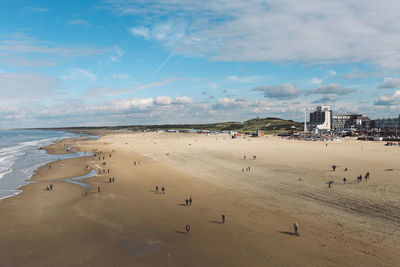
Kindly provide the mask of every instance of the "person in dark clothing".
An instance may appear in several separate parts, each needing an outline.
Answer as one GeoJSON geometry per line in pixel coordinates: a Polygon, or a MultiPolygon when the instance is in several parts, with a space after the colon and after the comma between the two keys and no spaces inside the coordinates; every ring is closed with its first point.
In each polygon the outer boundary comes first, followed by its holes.
{"type": "Polygon", "coordinates": [[[188,235],[191,229],[191,228],[190,224],[187,224],[185,228],[186,228],[186,235],[188,235]]]}
{"type": "Polygon", "coordinates": [[[224,225],[225,221],[225,214],[222,214],[222,222],[224,225]]]}
{"type": "Polygon", "coordinates": [[[299,236],[299,226],[296,221],[294,224],[294,234],[298,236],[299,236]]]}

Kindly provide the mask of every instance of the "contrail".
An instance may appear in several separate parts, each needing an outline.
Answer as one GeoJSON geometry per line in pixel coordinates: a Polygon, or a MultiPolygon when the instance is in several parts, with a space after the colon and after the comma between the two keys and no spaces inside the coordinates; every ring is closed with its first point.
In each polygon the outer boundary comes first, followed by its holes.
{"type": "Polygon", "coordinates": [[[166,59],[157,69],[153,74],[154,75],[156,75],[162,68],[171,58],[174,54],[174,51],[170,53],[170,54],[166,59]]]}

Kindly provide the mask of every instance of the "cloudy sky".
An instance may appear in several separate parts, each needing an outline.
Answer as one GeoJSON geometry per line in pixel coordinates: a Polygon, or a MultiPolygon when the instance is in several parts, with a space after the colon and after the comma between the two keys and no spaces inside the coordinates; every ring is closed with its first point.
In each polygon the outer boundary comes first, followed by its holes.
{"type": "Polygon", "coordinates": [[[87,126],[168,123],[199,123],[223,121],[242,121],[258,116],[271,116],[302,121],[304,110],[310,111],[320,104],[329,104],[335,112],[358,112],[373,118],[398,116],[400,112],[400,21],[398,17],[400,1],[392,0],[337,1],[329,0],[158,0],[40,1],[0,1],[0,128],[24,127],[87,126]]]}

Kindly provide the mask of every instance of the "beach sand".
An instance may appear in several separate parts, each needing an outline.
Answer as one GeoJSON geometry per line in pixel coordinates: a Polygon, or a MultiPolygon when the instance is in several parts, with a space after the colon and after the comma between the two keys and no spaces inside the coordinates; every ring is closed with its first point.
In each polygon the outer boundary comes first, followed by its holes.
{"type": "Polygon", "coordinates": [[[400,264],[398,235],[400,186],[398,179],[400,172],[398,167],[400,147],[385,147],[382,142],[366,142],[351,140],[325,143],[284,140],[276,137],[248,138],[233,139],[229,136],[168,133],[108,133],[94,141],[66,140],[54,146],[63,148],[75,143],[81,151],[95,152],[96,156],[63,160],[41,167],[32,179],[34,183],[24,186],[22,194],[0,201],[0,258],[3,266],[245,266],[396,266],[400,264]],[[85,188],[58,180],[85,175],[90,172],[86,165],[97,170],[110,170],[110,174],[102,174],[83,181],[92,187],[87,194],[85,188]],[[357,183],[355,177],[370,171],[370,181],[357,183]],[[293,224],[296,220],[300,224],[301,236],[293,236],[293,224]],[[166,187],[166,194],[156,194],[155,185],[166,187]],[[191,196],[194,201],[188,208],[183,201],[191,196]],[[183,233],[188,222],[192,226],[189,235],[183,233]],[[52,191],[43,190],[50,183],[55,184],[52,191]],[[220,223],[223,212],[226,216],[225,224],[220,223]],[[108,177],[115,177],[115,183],[108,183],[108,177]],[[339,166],[334,173],[330,167],[334,164],[339,166]],[[330,180],[335,181],[330,189],[326,183],[330,180]],[[252,171],[242,172],[249,165],[252,171]],[[343,177],[347,178],[347,184],[343,185],[343,177]],[[140,165],[134,166],[135,161],[140,161],[140,165]],[[99,186],[102,192],[96,193],[99,186]]]}

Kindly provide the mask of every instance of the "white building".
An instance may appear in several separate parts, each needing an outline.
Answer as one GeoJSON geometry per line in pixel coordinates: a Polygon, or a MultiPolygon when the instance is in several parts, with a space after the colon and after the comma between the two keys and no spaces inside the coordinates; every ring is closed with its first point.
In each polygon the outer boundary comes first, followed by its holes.
{"type": "Polygon", "coordinates": [[[329,106],[318,106],[314,112],[310,113],[310,125],[319,130],[327,131],[331,131],[332,129],[332,111],[331,111],[329,106]]]}

